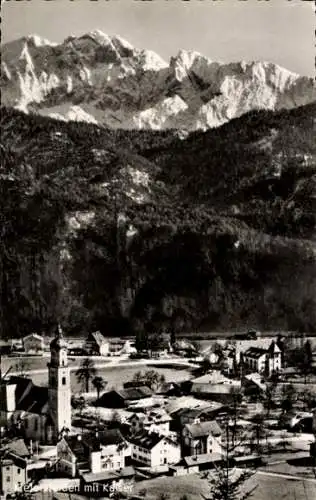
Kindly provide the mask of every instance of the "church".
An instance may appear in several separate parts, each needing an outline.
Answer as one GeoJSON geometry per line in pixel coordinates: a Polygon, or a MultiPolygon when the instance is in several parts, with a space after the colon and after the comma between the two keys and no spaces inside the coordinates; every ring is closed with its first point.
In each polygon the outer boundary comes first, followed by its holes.
{"type": "Polygon", "coordinates": [[[50,361],[48,365],[48,387],[35,385],[30,378],[19,376],[1,376],[0,389],[0,422],[1,428],[11,428],[15,426],[26,439],[37,441],[44,444],[54,444],[66,431],[71,429],[71,390],[70,371],[67,356],[67,343],[63,336],[60,326],[58,326],[55,336],[50,345],[50,361]]]}

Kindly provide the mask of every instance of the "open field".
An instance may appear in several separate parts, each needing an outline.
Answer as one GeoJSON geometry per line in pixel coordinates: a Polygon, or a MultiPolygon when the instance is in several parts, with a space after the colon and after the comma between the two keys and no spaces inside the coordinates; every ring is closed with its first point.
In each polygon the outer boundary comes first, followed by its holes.
{"type": "MultiPolygon", "coordinates": [[[[291,479],[282,474],[278,475],[272,472],[268,473],[264,471],[255,474],[245,485],[245,491],[253,491],[250,497],[251,500],[314,500],[316,497],[316,481],[310,480],[291,479]]],[[[133,493],[141,495],[147,499],[152,500],[157,500],[163,492],[168,496],[168,500],[180,500],[185,494],[189,500],[201,500],[208,497],[210,486],[207,480],[195,474],[190,475],[179,477],[161,477],[156,479],[144,481],[135,485],[133,493]]]]}
{"type": "MultiPolygon", "coordinates": [[[[95,359],[95,364],[97,368],[98,374],[102,376],[108,382],[107,389],[114,388],[121,389],[124,383],[130,381],[137,371],[153,369],[159,373],[164,375],[167,382],[170,381],[176,382],[185,380],[191,377],[190,366],[187,361],[175,361],[175,368],[171,367],[171,361],[168,359],[168,367],[162,366],[160,369],[159,364],[164,365],[166,360],[161,360],[161,363],[154,359],[152,363],[148,360],[134,361],[127,360],[120,362],[120,360],[100,359],[98,364],[95,359]],[[184,365],[181,367],[181,362],[184,365]]],[[[29,375],[35,384],[43,385],[47,385],[48,381],[48,377],[47,366],[48,358],[29,358],[24,359],[30,363],[28,369],[32,370],[29,375]]],[[[70,360],[70,365],[74,368],[71,372],[71,381],[72,391],[76,392],[82,389],[76,380],[75,369],[80,363],[80,359],[70,360]]],[[[12,358],[3,358],[3,372],[5,373],[9,366],[14,366],[18,359],[12,358]]]]}

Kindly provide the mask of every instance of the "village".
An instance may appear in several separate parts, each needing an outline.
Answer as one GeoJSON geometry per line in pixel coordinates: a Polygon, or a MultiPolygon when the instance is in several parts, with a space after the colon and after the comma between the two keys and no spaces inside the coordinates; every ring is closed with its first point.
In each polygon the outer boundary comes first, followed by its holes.
{"type": "Polygon", "coordinates": [[[133,339],[108,339],[99,332],[89,333],[85,339],[67,339],[59,325],[49,342],[40,335],[31,333],[21,340],[2,346],[0,413],[1,425],[1,498],[43,498],[61,500],[65,498],[129,498],[175,499],[206,498],[213,471],[225,470],[231,474],[250,474],[242,488],[253,491],[251,498],[260,499],[266,490],[268,480],[279,481],[283,489],[285,480],[296,479],[296,487],[305,491],[316,486],[316,402],[314,358],[312,344],[304,336],[296,335],[286,338],[279,335],[261,338],[253,334],[212,342],[206,347],[191,339],[173,339],[165,333],[152,351],[137,350],[133,339]],[[108,380],[111,370],[116,373],[116,382],[108,380]],[[185,366],[188,376],[181,377],[185,366]],[[167,485],[173,485],[171,497],[167,485]]]}

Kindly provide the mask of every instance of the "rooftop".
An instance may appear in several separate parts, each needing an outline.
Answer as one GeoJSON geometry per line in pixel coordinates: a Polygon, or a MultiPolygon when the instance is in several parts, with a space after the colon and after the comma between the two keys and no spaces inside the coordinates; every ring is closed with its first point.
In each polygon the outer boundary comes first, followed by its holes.
{"type": "Polygon", "coordinates": [[[8,466],[13,464],[20,468],[26,469],[27,465],[27,460],[9,451],[6,451],[2,460],[1,465],[4,466],[8,466]]]}
{"type": "Polygon", "coordinates": [[[4,448],[9,452],[11,452],[21,457],[28,457],[30,454],[28,449],[25,443],[24,439],[20,438],[11,441],[5,444],[4,448]]]}
{"type": "Polygon", "coordinates": [[[250,347],[244,352],[244,356],[251,357],[257,359],[262,356],[262,355],[267,354],[268,350],[263,348],[257,347],[250,347]]]}
{"type": "Polygon", "coordinates": [[[200,465],[209,463],[222,461],[223,458],[222,458],[221,454],[217,453],[213,453],[209,454],[203,454],[192,456],[188,456],[183,458],[184,463],[189,467],[192,466],[196,465],[200,465]]]}
{"type": "Polygon", "coordinates": [[[87,340],[89,341],[91,337],[95,342],[99,347],[103,344],[108,342],[107,341],[103,335],[100,331],[95,331],[97,332],[93,332],[88,335],[88,339],[87,340]]]}
{"type": "Polygon", "coordinates": [[[156,446],[160,441],[164,439],[170,441],[168,442],[173,442],[165,436],[161,435],[157,433],[149,433],[145,432],[134,436],[132,436],[128,439],[130,443],[131,443],[140,447],[143,448],[150,450],[156,446]]]}
{"type": "Polygon", "coordinates": [[[209,406],[209,402],[199,400],[192,396],[182,396],[173,399],[169,401],[165,408],[167,412],[171,415],[174,413],[179,411],[180,409],[205,408],[209,406]]]}
{"type": "Polygon", "coordinates": [[[207,421],[195,424],[187,424],[186,423],[185,428],[189,431],[193,438],[196,438],[211,435],[216,436],[220,436],[222,433],[221,429],[215,420],[211,421],[207,421]]]}
{"type": "Polygon", "coordinates": [[[99,481],[104,481],[116,479],[123,478],[133,477],[135,474],[135,470],[132,466],[128,466],[119,470],[113,471],[103,471],[99,473],[93,474],[95,473],[90,473],[82,474],[82,478],[86,483],[90,482],[99,481]]]}

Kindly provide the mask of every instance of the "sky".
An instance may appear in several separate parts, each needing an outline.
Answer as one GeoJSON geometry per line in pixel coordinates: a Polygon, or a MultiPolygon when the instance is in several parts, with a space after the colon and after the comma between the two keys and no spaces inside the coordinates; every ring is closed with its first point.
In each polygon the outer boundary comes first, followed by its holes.
{"type": "Polygon", "coordinates": [[[148,1],[132,0],[3,0],[2,5],[2,44],[29,34],[37,34],[53,41],[60,42],[69,35],[81,35],[97,28],[110,35],[117,34],[123,37],[136,47],[154,50],[167,61],[181,49],[195,50],[215,61],[229,62],[243,60],[261,60],[274,62],[302,75],[315,76],[314,49],[315,40],[314,35],[315,15],[313,11],[313,0],[155,0],[148,1]]]}

